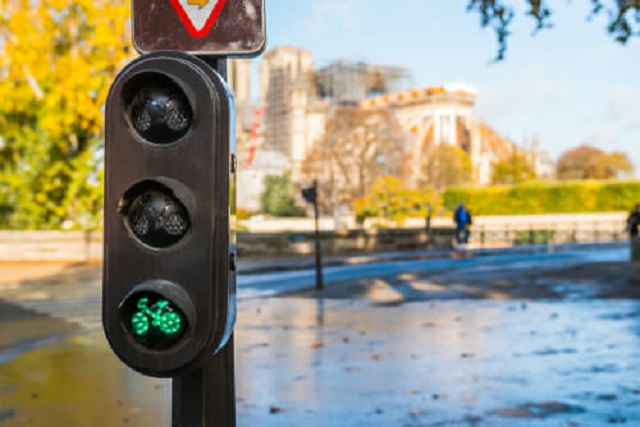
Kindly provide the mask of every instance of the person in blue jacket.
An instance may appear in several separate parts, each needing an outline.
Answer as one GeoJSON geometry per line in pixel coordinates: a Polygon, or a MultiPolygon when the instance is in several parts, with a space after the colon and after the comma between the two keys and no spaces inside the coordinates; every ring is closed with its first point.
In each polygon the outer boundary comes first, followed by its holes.
{"type": "Polygon", "coordinates": [[[467,244],[469,235],[469,227],[471,223],[471,216],[469,211],[465,207],[463,203],[460,203],[455,210],[453,219],[456,225],[456,240],[459,245],[467,244]]]}

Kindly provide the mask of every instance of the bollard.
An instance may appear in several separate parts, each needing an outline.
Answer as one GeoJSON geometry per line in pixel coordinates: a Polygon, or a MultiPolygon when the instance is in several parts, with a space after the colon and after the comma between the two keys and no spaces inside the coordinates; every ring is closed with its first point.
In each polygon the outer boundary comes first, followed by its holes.
{"type": "Polygon", "coordinates": [[[631,251],[631,261],[635,263],[640,263],[640,237],[634,237],[630,239],[631,251]]]}
{"type": "Polygon", "coordinates": [[[630,239],[631,251],[631,257],[633,276],[636,282],[640,281],[640,237],[634,237],[630,239]]]}

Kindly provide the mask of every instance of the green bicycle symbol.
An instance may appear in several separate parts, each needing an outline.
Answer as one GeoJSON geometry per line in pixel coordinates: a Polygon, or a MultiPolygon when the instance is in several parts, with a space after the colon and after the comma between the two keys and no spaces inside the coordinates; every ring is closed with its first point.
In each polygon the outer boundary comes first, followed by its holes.
{"type": "Polygon", "coordinates": [[[181,317],[169,307],[170,302],[164,299],[160,300],[150,308],[147,306],[149,299],[145,297],[139,300],[137,304],[138,311],[133,315],[131,322],[135,335],[144,335],[148,333],[151,327],[155,327],[162,333],[166,335],[173,335],[180,331],[183,323],[181,317]]]}

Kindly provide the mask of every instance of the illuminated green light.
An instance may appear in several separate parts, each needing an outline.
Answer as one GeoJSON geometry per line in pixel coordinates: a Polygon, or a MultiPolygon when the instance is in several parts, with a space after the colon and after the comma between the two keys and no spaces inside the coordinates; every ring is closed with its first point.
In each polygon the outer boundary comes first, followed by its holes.
{"type": "Polygon", "coordinates": [[[145,314],[141,312],[134,313],[131,324],[132,322],[133,331],[135,335],[142,335],[146,334],[149,330],[149,322],[145,314]]]}
{"type": "Polygon", "coordinates": [[[183,312],[168,299],[152,292],[142,292],[131,296],[124,304],[122,315],[124,316],[125,325],[136,341],[152,349],[166,349],[181,339],[187,328],[187,321],[183,312]]]}

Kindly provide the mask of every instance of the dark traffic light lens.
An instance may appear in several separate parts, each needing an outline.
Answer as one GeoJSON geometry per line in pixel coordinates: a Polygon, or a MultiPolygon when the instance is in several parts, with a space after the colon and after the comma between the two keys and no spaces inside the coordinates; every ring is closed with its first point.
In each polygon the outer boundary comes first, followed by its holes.
{"type": "Polygon", "coordinates": [[[193,115],[190,104],[186,96],[179,86],[170,79],[161,75],[152,75],[139,80],[140,86],[135,89],[129,105],[128,114],[132,125],[139,135],[150,142],[158,144],[167,144],[176,141],[187,133],[193,121],[193,115]]]}
{"type": "Polygon", "coordinates": [[[130,229],[141,242],[150,246],[163,248],[173,245],[182,239],[188,232],[190,225],[189,216],[186,209],[179,200],[172,196],[156,190],[147,190],[134,198],[129,208],[126,218],[130,229]]]}
{"type": "Polygon", "coordinates": [[[121,309],[120,313],[124,327],[133,339],[140,344],[148,348],[158,350],[166,349],[174,345],[181,340],[187,331],[188,323],[185,313],[172,301],[154,292],[146,291],[135,293],[127,298],[121,309]]]}

